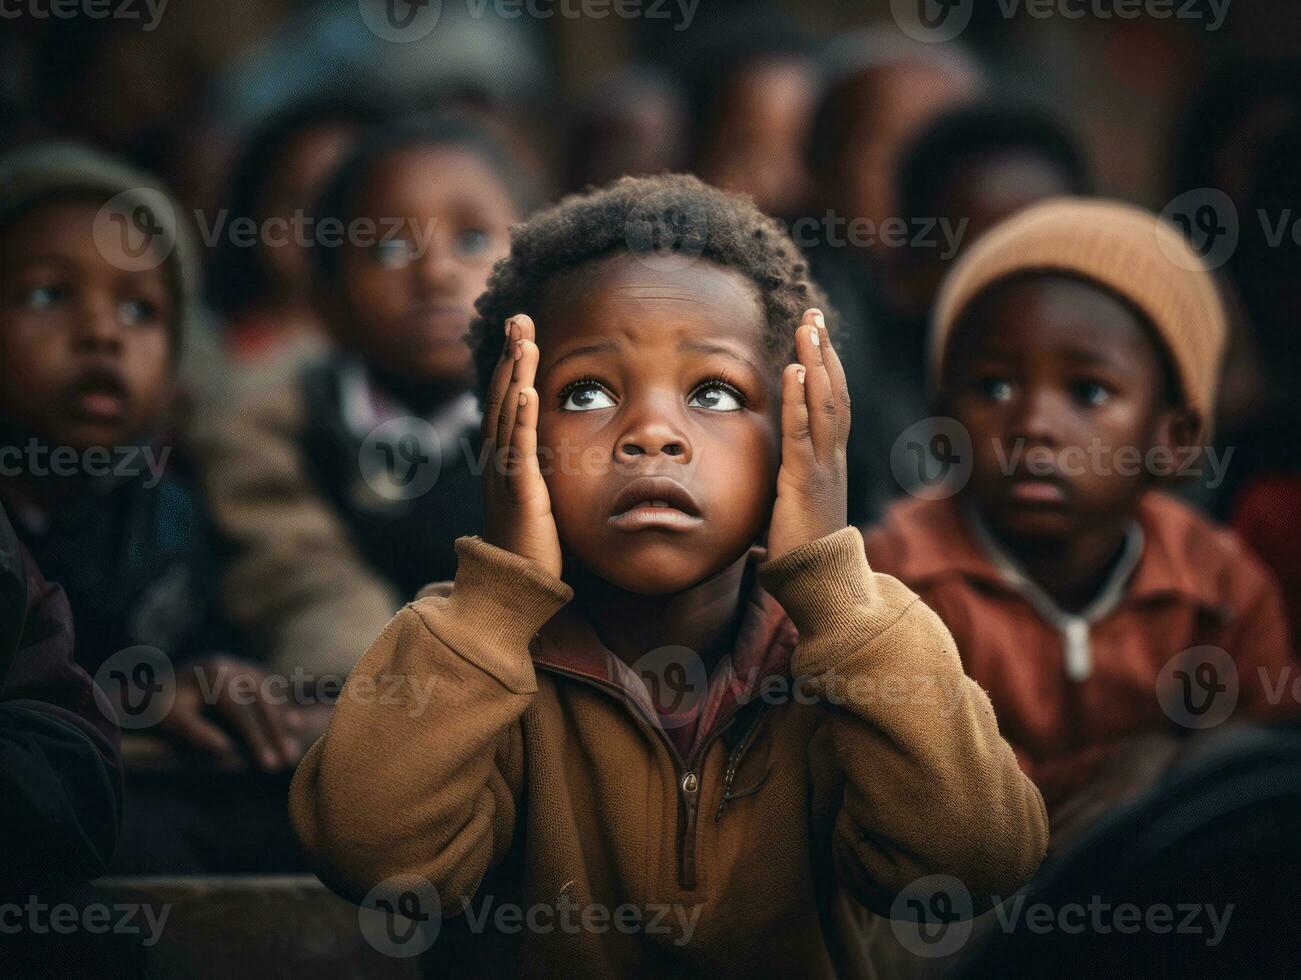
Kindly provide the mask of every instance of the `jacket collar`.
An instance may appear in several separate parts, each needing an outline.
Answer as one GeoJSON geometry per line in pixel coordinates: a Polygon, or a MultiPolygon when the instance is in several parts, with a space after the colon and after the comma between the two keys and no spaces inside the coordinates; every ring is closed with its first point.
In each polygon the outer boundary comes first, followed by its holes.
{"type": "MultiPolygon", "coordinates": [[[[702,664],[694,677],[691,662],[684,665],[687,710],[697,724],[695,744],[699,745],[723,718],[730,717],[732,708],[747,703],[762,691],[766,678],[787,675],[798,633],[779,603],[758,585],[756,576],[746,575],[752,583],[733,650],[717,664],[712,675],[706,678],[702,664]]],[[[644,678],[605,647],[588,620],[571,605],[564,607],[542,627],[529,648],[535,665],[581,678],[623,696],[630,706],[657,728],[667,721],[656,711],[644,678]]],[[[751,573],[766,557],[765,549],[754,547],[748,557],[751,573]]]]}
{"type": "MultiPolygon", "coordinates": [[[[1135,518],[1142,532],[1143,548],[1121,603],[1176,597],[1216,611],[1222,606],[1216,583],[1204,573],[1205,561],[1197,550],[1206,532],[1205,524],[1191,509],[1162,493],[1153,490],[1142,498],[1135,518]]],[[[886,528],[907,543],[895,574],[917,590],[951,577],[960,577],[1002,590],[1017,591],[981,545],[955,497],[938,501],[909,500],[894,504],[886,515],[886,528]]]]}

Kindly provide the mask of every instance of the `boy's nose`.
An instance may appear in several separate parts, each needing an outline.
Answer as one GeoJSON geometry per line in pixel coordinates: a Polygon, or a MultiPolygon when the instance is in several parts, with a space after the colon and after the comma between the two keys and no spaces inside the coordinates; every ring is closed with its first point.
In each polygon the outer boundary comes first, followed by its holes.
{"type": "Polygon", "coordinates": [[[1059,437],[1061,410],[1057,397],[1053,392],[1031,390],[1022,398],[1012,419],[1012,435],[1036,442],[1055,443],[1059,437]]]}
{"type": "Polygon", "coordinates": [[[89,297],[80,305],[75,334],[78,342],[83,345],[94,347],[115,347],[121,345],[125,328],[118,314],[115,304],[109,299],[89,297]]]}
{"type": "Polygon", "coordinates": [[[660,455],[681,458],[683,462],[690,462],[691,454],[690,443],[681,430],[662,414],[656,413],[636,421],[625,432],[617,444],[616,457],[619,461],[629,461],[638,457],[660,455]]]}
{"type": "Polygon", "coordinates": [[[459,271],[450,243],[432,239],[428,244],[424,253],[418,256],[412,265],[412,270],[420,284],[429,288],[449,287],[455,285],[459,271]]]}

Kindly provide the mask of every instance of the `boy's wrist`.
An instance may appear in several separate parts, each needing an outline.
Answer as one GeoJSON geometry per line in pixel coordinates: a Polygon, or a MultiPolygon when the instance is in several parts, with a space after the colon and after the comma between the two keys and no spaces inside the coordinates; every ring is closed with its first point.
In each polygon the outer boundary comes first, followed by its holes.
{"type": "Polygon", "coordinates": [[[526,644],[544,623],[573,598],[572,588],[538,563],[476,537],[459,537],[454,544],[459,564],[449,600],[457,609],[457,623],[461,628],[497,637],[504,642],[519,641],[526,644]]]}
{"type": "MultiPolygon", "coordinates": [[[[878,603],[872,573],[865,556],[861,532],[853,527],[847,527],[795,548],[778,558],[762,563],[758,569],[759,583],[782,605],[803,639],[853,628],[857,632],[871,626],[878,603]]],[[[891,622],[898,614],[881,608],[882,615],[891,622]]]]}

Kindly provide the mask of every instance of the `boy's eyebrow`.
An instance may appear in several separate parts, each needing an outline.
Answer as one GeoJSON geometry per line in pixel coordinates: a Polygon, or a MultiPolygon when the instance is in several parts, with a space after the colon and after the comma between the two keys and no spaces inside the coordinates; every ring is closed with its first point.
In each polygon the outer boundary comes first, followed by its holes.
{"type": "Polygon", "coordinates": [[[757,373],[762,374],[758,367],[748,358],[723,345],[685,339],[678,342],[678,349],[707,354],[721,354],[732,358],[741,362],[757,373]]]}
{"type": "Polygon", "coordinates": [[[1062,352],[1072,360],[1087,365],[1098,365],[1110,367],[1122,367],[1127,363],[1123,358],[1115,355],[1110,350],[1101,350],[1094,348],[1068,347],[1062,352]]]}
{"type": "Polygon", "coordinates": [[[617,352],[621,346],[617,341],[607,340],[598,343],[580,346],[569,351],[559,357],[551,364],[551,368],[555,368],[566,360],[575,357],[587,354],[600,353],[610,353],[617,352]]]}

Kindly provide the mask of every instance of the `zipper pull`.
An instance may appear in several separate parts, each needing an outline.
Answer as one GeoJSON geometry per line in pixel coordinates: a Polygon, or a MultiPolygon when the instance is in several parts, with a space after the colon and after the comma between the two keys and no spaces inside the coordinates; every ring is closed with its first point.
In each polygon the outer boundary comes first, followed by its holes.
{"type": "Polygon", "coordinates": [[[700,786],[698,774],[688,769],[682,776],[680,782],[680,790],[684,807],[685,820],[681,844],[681,886],[686,889],[694,889],[696,883],[695,850],[696,825],[700,786]]]}

